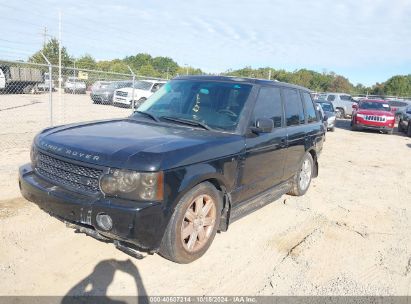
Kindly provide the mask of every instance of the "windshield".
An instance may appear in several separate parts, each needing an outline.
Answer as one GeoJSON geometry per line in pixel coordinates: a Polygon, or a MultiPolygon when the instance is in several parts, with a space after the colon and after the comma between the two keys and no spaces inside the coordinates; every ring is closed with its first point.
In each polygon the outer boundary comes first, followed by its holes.
{"type": "Polygon", "coordinates": [[[235,130],[245,103],[251,90],[252,86],[250,85],[227,82],[195,81],[191,80],[175,80],[167,83],[139,107],[139,111],[147,112],[161,119],[163,117],[171,117],[184,119],[202,123],[212,128],[221,129],[229,131],[235,130]]]}
{"type": "Polygon", "coordinates": [[[327,96],[327,94],[321,94],[318,96],[318,100],[326,100],[327,96]]]}
{"type": "Polygon", "coordinates": [[[390,111],[391,109],[388,103],[379,102],[365,101],[361,101],[359,104],[359,108],[362,109],[371,110],[390,111]]]}
{"type": "Polygon", "coordinates": [[[323,111],[330,112],[334,112],[334,109],[332,104],[330,103],[319,103],[321,106],[323,110],[323,111]]]}
{"type": "Polygon", "coordinates": [[[146,90],[150,90],[152,85],[152,83],[151,82],[141,81],[137,81],[136,83],[135,81],[134,87],[135,89],[146,90]]]}

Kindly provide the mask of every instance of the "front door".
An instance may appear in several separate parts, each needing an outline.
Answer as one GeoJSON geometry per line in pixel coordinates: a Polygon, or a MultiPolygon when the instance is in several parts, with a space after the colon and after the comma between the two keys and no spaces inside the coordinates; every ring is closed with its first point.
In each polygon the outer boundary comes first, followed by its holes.
{"type": "Polygon", "coordinates": [[[283,109],[280,88],[271,86],[267,87],[262,87],[259,92],[250,124],[251,127],[258,118],[271,118],[274,122],[274,130],[270,133],[261,133],[257,135],[250,132],[246,138],[246,146],[245,153],[239,178],[240,190],[237,198],[240,202],[246,200],[280,183],[283,180],[286,143],[286,130],[283,126],[283,109]]]}

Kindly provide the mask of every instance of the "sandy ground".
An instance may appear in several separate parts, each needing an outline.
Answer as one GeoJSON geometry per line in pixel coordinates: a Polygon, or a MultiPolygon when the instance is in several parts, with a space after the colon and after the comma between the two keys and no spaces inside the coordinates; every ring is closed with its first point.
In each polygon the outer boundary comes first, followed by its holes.
{"type": "MultiPolygon", "coordinates": [[[[103,243],[81,234],[76,234],[62,223],[46,214],[34,205],[19,197],[15,189],[15,180],[1,184],[14,189],[6,191],[9,198],[0,201],[0,295],[76,295],[80,294],[117,295],[372,295],[411,295],[411,167],[411,139],[400,134],[386,135],[373,132],[352,132],[348,130],[349,121],[339,121],[337,131],[328,134],[323,153],[320,158],[320,174],[304,197],[284,196],[279,200],[232,224],[227,232],[217,235],[209,251],[200,259],[189,265],[175,264],[155,255],[136,260],[117,250],[110,244],[103,243]]],[[[27,158],[27,148],[19,150],[2,149],[1,168],[15,167],[27,158]]],[[[128,110],[112,108],[109,115],[120,115],[128,110]]],[[[91,106],[95,113],[109,108],[102,106],[91,106]]],[[[41,104],[32,105],[33,112],[41,104]]],[[[30,143],[30,138],[18,139],[30,143]]]]}

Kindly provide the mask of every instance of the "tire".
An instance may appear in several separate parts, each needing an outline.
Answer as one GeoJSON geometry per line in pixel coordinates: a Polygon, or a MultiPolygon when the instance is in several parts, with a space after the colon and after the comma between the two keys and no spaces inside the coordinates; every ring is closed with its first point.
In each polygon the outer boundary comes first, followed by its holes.
{"type": "Polygon", "coordinates": [[[329,130],[332,132],[336,131],[335,130],[335,127],[334,126],[329,130]]]}
{"type": "Polygon", "coordinates": [[[159,254],[165,258],[174,262],[183,264],[192,262],[202,256],[209,248],[215,236],[220,222],[222,206],[222,200],[221,196],[215,187],[210,182],[204,182],[194,187],[182,197],[176,207],[167,227],[160,247],[159,254]],[[208,204],[211,204],[206,214],[197,213],[196,201],[200,203],[203,208],[208,204]],[[185,229],[187,236],[184,240],[182,234],[185,229]],[[199,231],[203,236],[203,242],[200,242],[199,231]],[[209,226],[202,222],[207,219],[207,224],[211,223],[209,226]],[[187,217],[192,217],[191,220],[187,217]]]}
{"type": "Polygon", "coordinates": [[[140,108],[141,104],[143,104],[146,100],[146,98],[142,97],[144,98],[140,98],[136,103],[135,101],[134,108],[137,109],[138,109],[139,106],[140,108]]]}
{"type": "Polygon", "coordinates": [[[404,132],[404,130],[401,123],[401,120],[399,120],[398,123],[398,132],[404,132]]]}
{"type": "Polygon", "coordinates": [[[408,121],[407,136],[410,137],[411,137],[411,125],[410,121],[408,121]]]}
{"type": "Polygon", "coordinates": [[[300,167],[298,171],[295,175],[293,181],[292,187],[290,191],[287,193],[290,195],[297,196],[301,196],[305,194],[309,188],[314,170],[314,162],[312,157],[310,153],[308,151],[303,158],[301,162],[300,167]],[[309,164],[310,167],[308,168],[306,164],[309,164]]]}
{"type": "Polygon", "coordinates": [[[354,131],[358,131],[358,129],[355,123],[352,122],[351,125],[351,130],[354,131]]]}

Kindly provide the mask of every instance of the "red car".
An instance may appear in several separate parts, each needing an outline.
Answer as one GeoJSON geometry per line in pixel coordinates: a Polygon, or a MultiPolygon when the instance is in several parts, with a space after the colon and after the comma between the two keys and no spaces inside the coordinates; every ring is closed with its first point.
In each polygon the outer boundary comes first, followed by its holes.
{"type": "Polygon", "coordinates": [[[394,128],[395,120],[395,115],[391,111],[390,105],[387,101],[383,100],[361,100],[357,105],[353,105],[353,113],[351,123],[352,130],[358,130],[367,129],[378,130],[384,133],[392,134],[394,128]]]}

